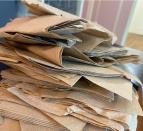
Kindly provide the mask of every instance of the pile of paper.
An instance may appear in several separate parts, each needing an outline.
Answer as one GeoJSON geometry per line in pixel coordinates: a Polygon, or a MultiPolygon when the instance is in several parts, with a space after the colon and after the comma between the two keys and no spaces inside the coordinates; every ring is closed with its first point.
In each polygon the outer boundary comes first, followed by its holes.
{"type": "Polygon", "coordinates": [[[99,25],[62,11],[51,6],[34,1],[25,0],[24,1],[32,15],[14,19],[5,26],[0,29],[0,39],[2,44],[0,46],[0,61],[10,67],[6,70],[1,71],[1,75],[2,79],[0,83],[0,130],[5,131],[86,131],[102,131],[106,130],[121,131],[128,130],[135,131],[137,124],[137,115],[143,115],[142,110],[138,101],[138,96],[136,91],[133,87],[132,81],[138,82],[138,84],[142,84],[137,78],[114,66],[115,65],[123,63],[135,63],[139,62],[138,56],[129,54],[127,49],[113,46],[117,37],[106,29],[99,25]]]}

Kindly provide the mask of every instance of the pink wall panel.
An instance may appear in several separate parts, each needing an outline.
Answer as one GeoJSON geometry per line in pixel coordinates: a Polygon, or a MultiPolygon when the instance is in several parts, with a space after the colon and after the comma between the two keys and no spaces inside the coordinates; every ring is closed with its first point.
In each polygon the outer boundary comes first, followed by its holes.
{"type": "Polygon", "coordinates": [[[126,30],[126,26],[128,22],[128,21],[131,11],[134,1],[135,0],[84,0],[83,10],[82,17],[89,19],[93,21],[95,21],[102,25],[111,31],[113,31],[116,35],[117,33],[118,39],[117,43],[120,44],[123,38],[125,30],[126,30]]]}
{"type": "Polygon", "coordinates": [[[93,21],[97,21],[98,16],[99,14],[100,6],[101,2],[97,0],[94,0],[94,5],[93,9],[92,16],[91,20],[93,21]]]}
{"type": "Polygon", "coordinates": [[[108,29],[112,31],[114,27],[114,23],[117,15],[120,3],[120,2],[119,0],[117,1],[107,1],[101,2],[99,14],[97,19],[98,23],[104,26],[108,29]]]}
{"type": "Polygon", "coordinates": [[[119,16],[119,20],[117,24],[117,26],[115,32],[117,34],[119,41],[118,39],[118,43],[121,43],[122,38],[126,27],[128,23],[127,22],[129,18],[129,15],[131,11],[132,6],[133,2],[132,4],[131,0],[125,0],[122,6],[122,8],[119,16]]]}
{"type": "Polygon", "coordinates": [[[89,12],[87,12],[89,4],[90,1],[88,0],[84,0],[83,9],[82,16],[83,18],[87,18],[87,13],[89,12]]]}

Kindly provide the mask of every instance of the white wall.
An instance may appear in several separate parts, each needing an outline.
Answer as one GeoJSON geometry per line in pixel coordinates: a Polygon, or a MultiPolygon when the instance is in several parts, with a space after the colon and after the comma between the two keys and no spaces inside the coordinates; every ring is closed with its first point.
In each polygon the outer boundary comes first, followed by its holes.
{"type": "Polygon", "coordinates": [[[129,32],[143,35],[143,0],[137,0],[137,1],[134,14],[133,13],[133,18],[132,18],[130,27],[129,32]]]}

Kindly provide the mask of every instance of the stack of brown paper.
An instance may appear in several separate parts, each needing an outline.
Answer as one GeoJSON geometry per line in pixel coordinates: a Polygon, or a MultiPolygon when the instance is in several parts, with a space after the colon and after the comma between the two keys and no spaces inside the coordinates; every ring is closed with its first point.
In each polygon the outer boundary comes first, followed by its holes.
{"type": "Polygon", "coordinates": [[[85,54],[86,54],[94,61],[98,60],[100,64],[106,65],[107,64],[111,65],[114,64],[120,64],[131,63],[129,62],[134,63],[138,63],[139,61],[139,59],[137,55],[128,55],[128,50],[122,47],[123,48],[115,46],[111,46],[104,44],[98,46],[90,52],[85,52],[85,54]]]}
{"type": "Polygon", "coordinates": [[[0,40],[2,44],[0,46],[0,61],[10,67],[8,69],[1,71],[0,92],[0,129],[4,131],[77,131],[103,131],[107,130],[118,131],[123,131],[128,130],[135,131],[137,124],[137,115],[143,115],[142,110],[138,101],[138,96],[132,82],[135,81],[142,86],[142,84],[137,78],[114,65],[128,63],[138,63],[139,59],[137,55],[132,54],[128,54],[128,49],[119,47],[113,45],[116,40],[116,36],[111,32],[100,25],[71,14],[34,0],[22,0],[33,15],[23,17],[14,19],[5,26],[0,29],[0,40]]]}

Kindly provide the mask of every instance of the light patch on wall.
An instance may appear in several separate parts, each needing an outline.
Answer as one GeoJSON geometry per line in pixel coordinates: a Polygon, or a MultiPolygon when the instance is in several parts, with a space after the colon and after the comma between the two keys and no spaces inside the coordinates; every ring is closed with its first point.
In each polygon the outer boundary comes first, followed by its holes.
{"type": "Polygon", "coordinates": [[[133,17],[130,28],[129,32],[130,32],[143,35],[143,16],[142,12],[143,8],[143,0],[138,0],[135,8],[135,13],[134,11],[133,17]]]}

